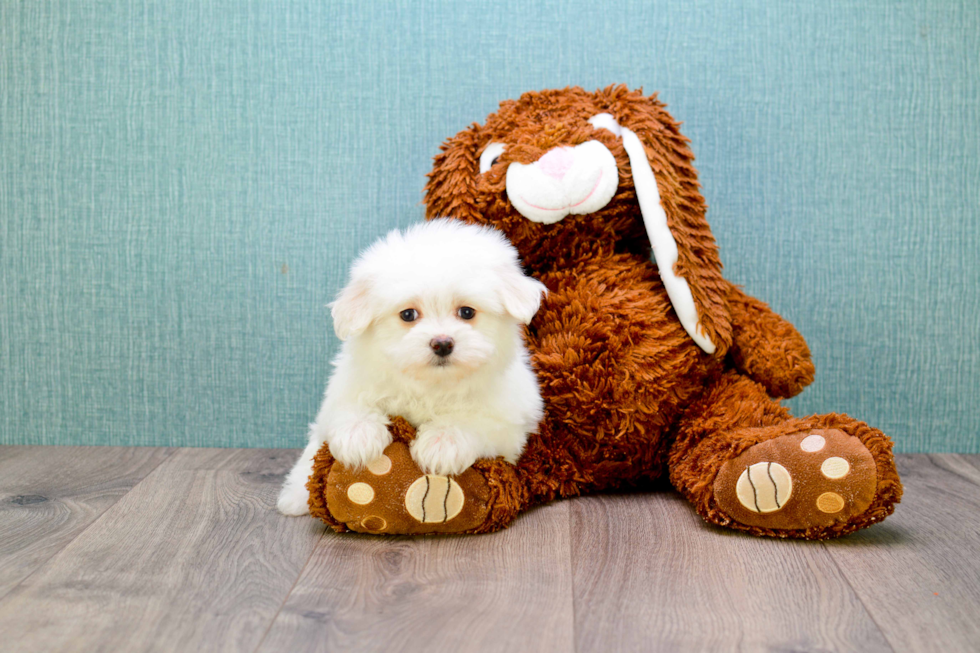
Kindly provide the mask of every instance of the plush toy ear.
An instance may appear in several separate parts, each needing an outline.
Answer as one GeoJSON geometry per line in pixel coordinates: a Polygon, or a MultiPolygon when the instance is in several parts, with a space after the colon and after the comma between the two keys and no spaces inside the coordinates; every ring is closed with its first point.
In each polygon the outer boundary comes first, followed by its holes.
{"type": "Polygon", "coordinates": [[[721,263],[713,236],[705,218],[705,203],[699,191],[693,156],[674,121],[654,97],[648,98],[617,86],[600,94],[600,102],[604,94],[611,112],[594,116],[590,121],[596,129],[607,129],[621,138],[630,161],[634,187],[644,223],[665,288],[677,315],[688,334],[707,354],[725,353],[732,341],[730,318],[725,297],[727,285],[721,274],[721,263]]]}
{"type": "Polygon", "coordinates": [[[530,277],[526,276],[518,269],[507,268],[500,275],[500,284],[499,295],[505,310],[511,316],[525,324],[529,324],[540,307],[542,296],[547,294],[547,289],[544,284],[530,277]]]}
{"type": "Polygon", "coordinates": [[[481,217],[476,205],[476,185],[479,174],[479,125],[474,124],[444,143],[439,154],[434,157],[434,164],[425,187],[426,219],[450,217],[473,223],[482,223],[481,217]]]}
{"type": "Polygon", "coordinates": [[[336,334],[340,340],[344,340],[365,330],[373,320],[373,314],[369,300],[370,282],[364,279],[355,279],[350,282],[340,293],[335,301],[329,304],[336,334]]]}

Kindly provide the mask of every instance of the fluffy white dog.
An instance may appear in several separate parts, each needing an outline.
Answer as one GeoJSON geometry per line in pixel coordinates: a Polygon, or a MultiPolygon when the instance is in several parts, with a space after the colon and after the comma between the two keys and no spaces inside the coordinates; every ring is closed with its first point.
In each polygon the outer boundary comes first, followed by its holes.
{"type": "Polygon", "coordinates": [[[381,456],[392,440],[387,428],[390,416],[401,415],[418,429],[410,453],[424,472],[441,475],[460,474],[478,459],[500,456],[515,463],[543,414],[543,401],[523,343],[521,323],[528,324],[539,308],[545,285],[523,274],[516,251],[499,231],[451,220],[437,220],[415,226],[402,233],[395,230],[369,248],[354,263],[349,282],[331,305],[335,331],[343,344],[316,420],[310,427],[310,442],[286,480],[278,501],[278,510],[291,516],[308,513],[306,482],[312,471],[314,455],[326,441],[334,458],[348,467],[361,468],[381,456]]]}

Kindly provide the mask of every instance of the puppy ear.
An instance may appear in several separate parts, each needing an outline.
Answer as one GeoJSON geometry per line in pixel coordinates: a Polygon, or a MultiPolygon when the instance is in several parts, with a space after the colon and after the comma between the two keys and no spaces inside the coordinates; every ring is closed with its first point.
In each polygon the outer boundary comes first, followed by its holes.
{"type": "Polygon", "coordinates": [[[340,293],[335,301],[329,304],[336,334],[340,340],[344,340],[365,330],[374,321],[369,299],[370,283],[367,279],[355,279],[350,282],[340,293]]]}
{"type": "Polygon", "coordinates": [[[506,313],[525,324],[529,324],[540,307],[542,296],[548,293],[547,287],[542,283],[530,277],[525,276],[520,270],[507,268],[501,275],[500,298],[506,313]]]}

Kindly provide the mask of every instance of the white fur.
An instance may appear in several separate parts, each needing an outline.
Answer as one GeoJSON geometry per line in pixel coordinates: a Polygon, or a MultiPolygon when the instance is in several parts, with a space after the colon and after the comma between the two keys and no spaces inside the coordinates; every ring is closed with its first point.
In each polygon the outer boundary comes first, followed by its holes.
{"type": "Polygon", "coordinates": [[[521,323],[529,323],[539,307],[544,285],[522,274],[516,251],[498,231],[450,220],[437,220],[415,226],[403,233],[394,231],[368,249],[353,265],[350,281],[331,306],[336,333],[344,342],[315,422],[310,427],[310,442],[285,481],[278,503],[279,511],[293,516],[308,513],[306,482],[312,471],[314,455],[325,441],[335,459],[347,466],[359,469],[378,458],[391,440],[387,416],[402,416],[418,429],[410,451],[424,472],[443,475],[459,474],[480,458],[502,457],[515,463],[543,414],[543,402],[521,338],[521,323]],[[443,362],[428,345],[436,335],[454,339],[454,351],[443,362]],[[420,317],[410,324],[399,319],[400,311],[416,308],[420,317]],[[456,312],[465,305],[477,310],[473,320],[462,320],[456,312]]]}

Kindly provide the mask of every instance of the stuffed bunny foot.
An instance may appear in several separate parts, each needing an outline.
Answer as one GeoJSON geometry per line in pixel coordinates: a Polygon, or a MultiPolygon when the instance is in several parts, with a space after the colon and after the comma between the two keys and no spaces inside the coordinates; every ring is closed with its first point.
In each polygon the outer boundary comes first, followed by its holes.
{"type": "Polygon", "coordinates": [[[877,472],[874,457],[858,438],[850,436],[837,429],[815,429],[781,436],[756,444],[722,466],[714,481],[714,492],[718,507],[739,523],[750,526],[781,530],[821,528],[847,522],[866,511],[874,501],[877,485],[877,472]]]}
{"type": "Polygon", "coordinates": [[[403,419],[395,418],[389,428],[395,441],[385,449],[383,455],[356,472],[334,460],[325,445],[314,459],[314,471],[307,486],[311,513],[339,532],[349,531],[376,534],[476,533],[496,530],[507,525],[523,507],[526,501],[514,467],[501,460],[480,460],[459,475],[446,476],[423,473],[410,454],[409,445],[415,435],[414,430],[403,419]]]}
{"type": "Polygon", "coordinates": [[[846,415],[828,414],[795,418],[757,382],[731,372],[723,376],[691,405],[683,419],[668,462],[671,481],[707,522],[761,536],[780,538],[825,539],[839,537],[884,520],[901,500],[902,488],[893,457],[891,440],[880,431],[846,415]]]}

